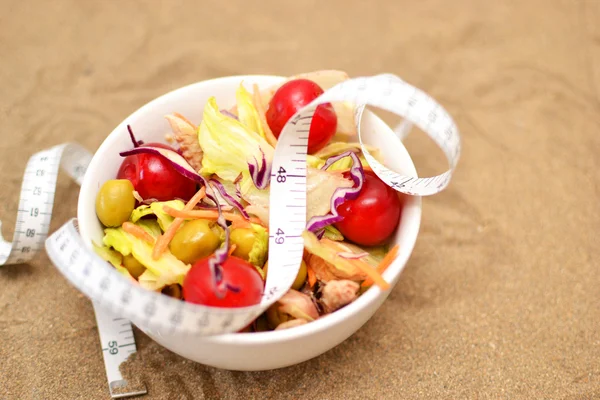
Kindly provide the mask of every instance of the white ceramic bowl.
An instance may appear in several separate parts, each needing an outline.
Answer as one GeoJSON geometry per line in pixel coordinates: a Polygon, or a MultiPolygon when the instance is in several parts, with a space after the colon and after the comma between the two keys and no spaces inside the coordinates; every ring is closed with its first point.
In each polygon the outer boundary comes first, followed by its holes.
{"type": "MultiPolygon", "coordinates": [[[[306,361],[331,349],[356,332],[375,312],[388,296],[389,291],[383,292],[374,286],[351,304],[316,321],[293,329],[259,333],[229,334],[205,337],[155,332],[145,327],[143,321],[132,321],[139,328],[164,347],[188,359],[219,368],[250,371],[280,368],[306,361]]],[[[220,107],[225,108],[235,104],[235,92],[241,81],[249,89],[255,82],[262,88],[281,82],[284,78],[273,76],[233,76],[196,83],[168,93],[148,103],[128,117],[108,136],[94,155],[83,182],[78,203],[78,216],[81,235],[90,248],[92,240],[101,242],[102,228],[95,214],[94,198],[103,182],[115,178],[122,159],[118,152],[132,148],[126,127],[131,124],[138,139],[148,142],[164,142],[164,135],[171,130],[164,116],[173,112],[179,112],[195,123],[201,122],[203,108],[210,96],[215,96],[220,107]]],[[[390,128],[372,113],[365,112],[363,130],[363,138],[366,143],[378,147],[382,150],[386,165],[399,172],[416,176],[416,171],[409,154],[390,128]]],[[[400,224],[394,239],[400,249],[397,259],[384,273],[385,279],[395,285],[413,249],[419,230],[421,215],[421,198],[412,196],[404,205],[400,224]]]]}

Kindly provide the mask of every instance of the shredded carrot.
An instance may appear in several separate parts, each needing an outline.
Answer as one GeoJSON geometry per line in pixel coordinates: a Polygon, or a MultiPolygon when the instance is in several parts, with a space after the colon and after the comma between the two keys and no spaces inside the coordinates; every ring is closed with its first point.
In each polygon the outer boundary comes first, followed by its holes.
{"type": "Polygon", "coordinates": [[[232,244],[228,252],[228,254],[230,257],[235,250],[236,250],[237,246],[236,244],[232,244]]]}
{"type": "MultiPolygon", "coordinates": [[[[390,250],[385,256],[375,270],[380,274],[382,274],[396,258],[399,249],[399,245],[395,245],[390,250]]],[[[366,287],[373,285],[373,280],[368,279],[363,282],[361,286],[366,287]]]]}
{"type": "Polygon", "coordinates": [[[246,220],[236,220],[231,224],[231,228],[234,229],[249,229],[252,227],[250,222],[246,220]]]}
{"type": "Polygon", "coordinates": [[[205,197],[206,193],[206,188],[203,186],[190,200],[184,207],[184,210],[191,210],[205,197]]]}
{"type": "Polygon", "coordinates": [[[174,236],[176,232],[184,221],[185,220],[176,218],[168,228],[163,235],[160,235],[155,246],[154,246],[152,254],[152,258],[156,260],[161,257],[161,256],[167,248],[170,242],[174,236]]]}
{"type": "MultiPolygon", "coordinates": [[[[163,211],[169,215],[177,218],[188,219],[202,219],[217,220],[219,215],[217,210],[212,210],[177,210],[172,208],[168,206],[164,206],[163,211]]],[[[238,222],[240,223],[249,222],[262,225],[264,226],[263,222],[258,218],[251,216],[250,220],[246,220],[243,216],[230,212],[222,212],[222,214],[226,220],[233,222],[238,222]]]]}
{"type": "Polygon", "coordinates": [[[378,273],[383,273],[387,268],[395,259],[399,250],[399,245],[395,244],[397,245],[393,246],[380,263],[377,268],[378,273]]]}
{"type": "MultiPolygon", "coordinates": [[[[167,248],[169,244],[184,221],[184,218],[176,218],[167,229],[164,234],[159,236],[153,249],[152,258],[156,260],[162,255],[167,248]]],[[[191,210],[205,197],[206,191],[205,187],[202,187],[190,200],[184,207],[185,211],[191,210]]]]}
{"type": "Polygon", "coordinates": [[[353,265],[363,272],[367,276],[367,280],[372,282],[379,286],[383,290],[387,290],[391,286],[383,278],[380,273],[379,273],[374,269],[367,263],[363,261],[359,260],[344,260],[347,261],[351,261],[352,266],[353,265]]]}
{"type": "Polygon", "coordinates": [[[137,238],[147,242],[154,245],[155,239],[151,235],[142,228],[130,222],[124,222],[122,225],[123,230],[128,233],[136,237],[137,238]]]}
{"type": "Polygon", "coordinates": [[[259,88],[257,84],[253,84],[253,99],[254,105],[258,113],[260,120],[261,125],[265,134],[267,142],[274,147],[275,147],[277,143],[277,139],[272,132],[266,120],[266,112],[263,106],[262,100],[259,88]]]}
{"type": "Polygon", "coordinates": [[[310,264],[306,262],[307,268],[308,282],[310,287],[312,288],[316,284],[317,280],[316,274],[314,270],[310,264]]]}

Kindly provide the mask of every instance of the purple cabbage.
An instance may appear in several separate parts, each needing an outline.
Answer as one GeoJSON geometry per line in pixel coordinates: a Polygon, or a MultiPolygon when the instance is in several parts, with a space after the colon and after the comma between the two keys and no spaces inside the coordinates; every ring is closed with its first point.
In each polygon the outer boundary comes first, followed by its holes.
{"type": "Polygon", "coordinates": [[[248,163],[248,166],[250,174],[255,186],[259,189],[264,189],[268,186],[270,178],[270,166],[268,166],[265,155],[262,149],[260,149],[261,153],[261,159],[260,164],[256,157],[253,157],[253,163],[252,161],[248,163]]]}
{"type": "Polygon", "coordinates": [[[236,182],[235,185],[235,192],[237,197],[241,199],[242,197],[241,190],[239,182],[236,182]]]}
{"type": "Polygon", "coordinates": [[[241,203],[228,193],[222,183],[215,179],[211,179],[209,182],[216,187],[217,190],[220,194],[225,200],[229,204],[240,212],[245,219],[249,220],[250,218],[248,214],[244,209],[241,203]]]}
{"type": "Polygon", "coordinates": [[[193,168],[178,152],[168,149],[150,146],[140,146],[131,150],[119,153],[123,157],[138,154],[153,154],[162,156],[168,160],[177,172],[189,179],[197,182],[203,184],[205,183],[205,179],[199,174],[193,168]]]}
{"type": "Polygon", "coordinates": [[[341,252],[337,253],[337,255],[343,258],[348,259],[360,259],[365,257],[369,255],[369,253],[365,252],[358,253],[348,252],[341,252]]]}
{"type": "Polygon", "coordinates": [[[242,173],[240,173],[233,182],[235,186],[235,193],[237,197],[241,200],[242,198],[240,183],[240,180],[241,182],[243,176],[242,173]]]}
{"type": "Polygon", "coordinates": [[[229,117],[239,121],[239,118],[234,114],[227,110],[223,109],[221,109],[220,112],[222,114],[229,117]]]}
{"type": "Polygon", "coordinates": [[[144,142],[140,140],[141,141],[136,140],[135,136],[130,125],[127,125],[127,127],[131,141],[132,141],[134,148],[136,148],[142,145],[143,145],[144,142]]]}
{"type": "Polygon", "coordinates": [[[216,223],[225,231],[225,240],[223,245],[213,253],[208,262],[214,282],[215,288],[215,293],[219,298],[223,298],[226,294],[228,289],[234,292],[239,292],[239,288],[228,283],[223,280],[223,273],[222,264],[227,260],[230,243],[230,231],[222,212],[220,204],[214,193],[214,187],[201,176],[207,190],[206,196],[215,203],[219,215],[216,223]]]}
{"type": "Polygon", "coordinates": [[[306,229],[314,233],[322,230],[327,226],[341,221],[344,218],[338,214],[337,207],[347,200],[353,200],[357,198],[362,188],[364,181],[364,171],[361,163],[357,155],[351,151],[346,152],[329,158],[321,169],[325,170],[337,161],[348,156],[352,158],[353,164],[350,170],[350,175],[354,183],[354,187],[348,188],[337,188],[332,195],[330,202],[330,213],[322,216],[314,216],[308,221],[306,229]]]}

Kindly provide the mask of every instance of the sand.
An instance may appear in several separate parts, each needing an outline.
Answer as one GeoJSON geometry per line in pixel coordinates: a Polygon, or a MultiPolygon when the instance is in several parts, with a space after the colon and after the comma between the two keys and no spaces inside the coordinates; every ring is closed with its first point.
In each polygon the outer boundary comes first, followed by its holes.
{"type": "MultiPolygon", "coordinates": [[[[329,353],[297,366],[271,372],[249,373],[221,371],[190,362],[164,349],[136,330],[136,338],[150,399],[500,399],[600,399],[600,277],[598,273],[600,214],[600,27],[600,3],[594,0],[546,1],[379,1],[377,8],[365,2],[329,1],[264,1],[254,7],[243,1],[202,2],[114,1],[0,1],[0,212],[5,238],[12,235],[21,177],[27,158],[36,151],[67,141],[75,141],[93,151],[121,120],[150,99],[188,83],[231,74],[258,73],[289,75],[324,68],[344,69],[354,76],[391,72],[432,94],[452,113],[464,137],[463,156],[451,186],[444,193],[424,200],[422,228],[414,253],[390,298],[360,331],[329,353]]],[[[109,399],[93,308],[50,264],[44,253],[29,264],[0,268],[0,399],[109,399]]],[[[423,134],[411,135],[406,143],[421,175],[443,171],[443,159],[423,134]]],[[[60,175],[52,231],[74,215],[78,188],[66,176],[60,175]]]]}

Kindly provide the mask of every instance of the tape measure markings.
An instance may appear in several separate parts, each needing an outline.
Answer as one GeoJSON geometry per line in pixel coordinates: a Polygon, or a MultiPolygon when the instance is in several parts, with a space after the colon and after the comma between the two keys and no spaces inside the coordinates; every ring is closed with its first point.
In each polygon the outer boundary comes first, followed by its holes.
{"type": "Polygon", "coordinates": [[[72,178],[80,182],[84,172],[92,157],[86,150],[75,144],[63,144],[37,153],[29,159],[25,169],[20,195],[14,234],[12,244],[0,237],[0,265],[29,262],[41,248],[48,233],[50,224],[59,165],[62,165],[72,178]]]}
{"type": "Polygon", "coordinates": [[[93,303],[95,313],[98,326],[111,327],[111,329],[103,329],[99,330],[102,352],[106,370],[110,393],[113,398],[139,395],[147,393],[146,387],[142,384],[134,388],[131,383],[123,378],[119,367],[124,362],[133,354],[137,352],[131,323],[123,318],[119,317],[115,318],[112,314],[104,310],[95,303],[93,303]],[[116,393],[116,388],[120,390],[116,393]]]}

